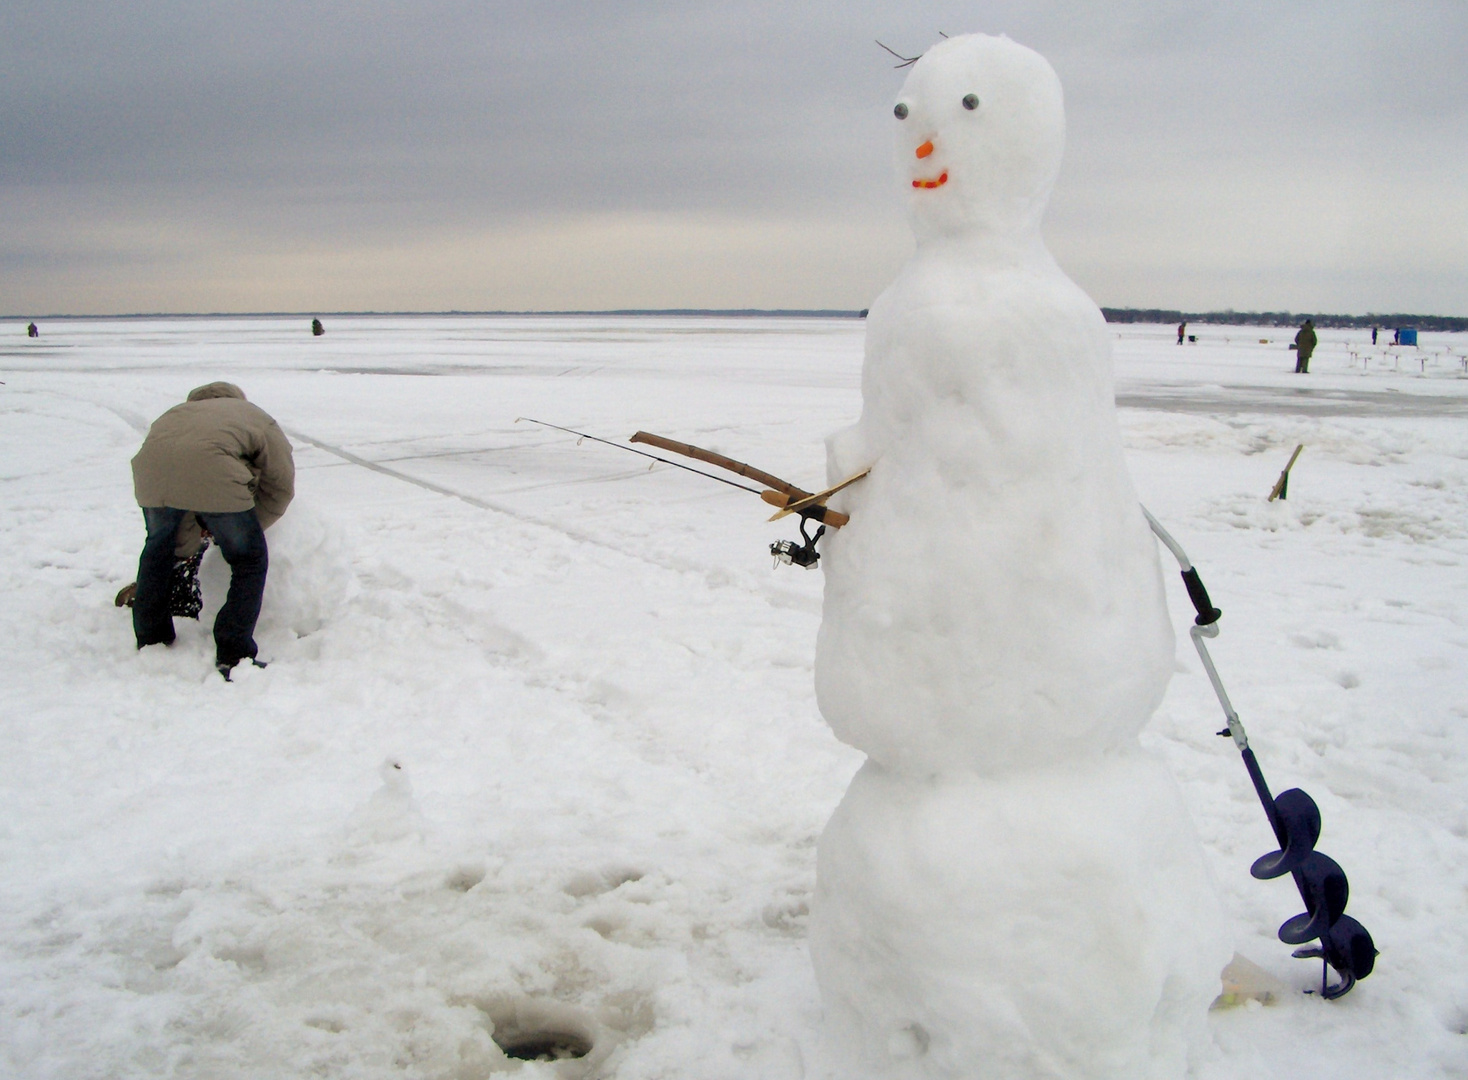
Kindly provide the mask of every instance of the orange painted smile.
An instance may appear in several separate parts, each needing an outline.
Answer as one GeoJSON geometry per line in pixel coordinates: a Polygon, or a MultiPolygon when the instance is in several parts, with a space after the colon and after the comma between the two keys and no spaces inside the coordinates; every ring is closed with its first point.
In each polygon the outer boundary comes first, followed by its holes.
{"type": "MultiPolygon", "coordinates": [[[[936,180],[916,180],[912,182],[914,188],[925,189],[933,189],[941,186],[947,182],[948,175],[945,169],[936,180]]],[[[934,143],[930,140],[925,142],[915,150],[916,157],[921,160],[926,158],[934,152],[934,143]]]]}

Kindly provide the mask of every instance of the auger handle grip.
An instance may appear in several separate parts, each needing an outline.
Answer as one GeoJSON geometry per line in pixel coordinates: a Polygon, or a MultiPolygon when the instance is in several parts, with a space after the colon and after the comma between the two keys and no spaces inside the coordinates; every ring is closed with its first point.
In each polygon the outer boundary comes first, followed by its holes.
{"type": "Polygon", "coordinates": [[[1195,567],[1190,567],[1181,574],[1188,593],[1197,613],[1196,625],[1205,626],[1217,622],[1221,615],[1221,611],[1212,605],[1209,595],[1195,567]]]}

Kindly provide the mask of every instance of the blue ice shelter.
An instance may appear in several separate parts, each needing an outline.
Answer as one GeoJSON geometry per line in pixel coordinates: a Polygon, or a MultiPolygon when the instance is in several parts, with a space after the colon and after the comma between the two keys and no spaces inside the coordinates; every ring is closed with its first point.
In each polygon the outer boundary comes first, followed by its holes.
{"type": "Polygon", "coordinates": [[[1405,346],[1418,346],[1418,330],[1415,328],[1400,328],[1396,331],[1398,338],[1398,344],[1405,346]]]}

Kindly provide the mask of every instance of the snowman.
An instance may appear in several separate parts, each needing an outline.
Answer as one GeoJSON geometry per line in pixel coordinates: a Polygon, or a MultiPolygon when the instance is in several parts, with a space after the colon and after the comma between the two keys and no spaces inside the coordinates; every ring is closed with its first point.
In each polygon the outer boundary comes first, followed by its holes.
{"type": "Polygon", "coordinates": [[[1206,1013],[1231,950],[1207,869],[1174,781],[1137,739],[1169,682],[1175,654],[1157,552],[1124,462],[1115,414],[1108,336],[1099,308],[1063,274],[1043,244],[1039,223],[1062,158],[1064,121],[1060,82],[1044,58],[1004,37],[972,35],[943,40],[916,62],[894,106],[898,169],[917,243],[916,252],[868,313],[861,419],[827,443],[831,478],[872,470],[837,501],[852,521],[826,539],[824,608],[816,655],[817,702],[837,736],[868,755],[821,838],[810,941],[836,1074],[844,1078],[1180,1078],[1206,1039],[1206,1013]]]}

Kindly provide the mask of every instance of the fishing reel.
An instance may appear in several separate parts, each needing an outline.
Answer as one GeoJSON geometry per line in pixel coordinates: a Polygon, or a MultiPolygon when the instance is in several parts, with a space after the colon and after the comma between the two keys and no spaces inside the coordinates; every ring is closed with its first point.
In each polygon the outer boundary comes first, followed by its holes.
{"type": "Polygon", "coordinates": [[[802,513],[800,521],[800,531],[804,544],[798,545],[792,540],[784,540],[775,542],[770,545],[770,552],[774,559],[774,564],[797,565],[808,569],[814,567],[818,562],[820,557],[815,545],[825,531],[826,525],[821,525],[812,537],[806,531],[810,518],[802,513]]]}

